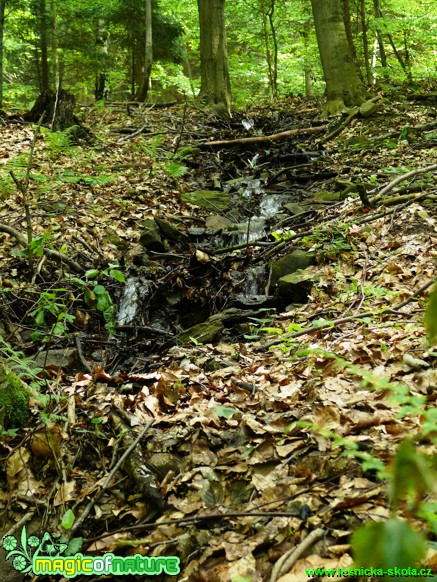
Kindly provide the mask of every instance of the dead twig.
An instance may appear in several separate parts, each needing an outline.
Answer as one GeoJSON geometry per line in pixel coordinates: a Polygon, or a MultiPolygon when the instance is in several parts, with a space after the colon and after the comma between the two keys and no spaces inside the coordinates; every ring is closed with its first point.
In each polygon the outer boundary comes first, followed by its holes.
{"type": "Polygon", "coordinates": [[[69,539],[71,539],[75,533],[75,532],[79,530],[91,512],[93,508],[103,495],[108,488],[114,476],[143,437],[153,424],[154,420],[147,423],[141,432],[118,460],[108,475],[99,493],[88,504],[72,527],[68,532],[69,539]]]}
{"type": "Polygon", "coordinates": [[[354,118],[358,116],[359,112],[359,107],[354,107],[345,120],[335,129],[322,139],[318,141],[318,145],[320,146],[338,135],[354,118]]]}
{"type": "Polygon", "coordinates": [[[260,143],[273,141],[296,135],[300,135],[318,133],[324,130],[327,126],[322,124],[321,126],[315,127],[296,129],[281,132],[267,136],[252,137],[246,138],[241,138],[233,140],[222,140],[205,142],[198,144],[200,148],[215,147],[227,147],[237,145],[243,145],[260,143]]]}
{"type": "Polygon", "coordinates": [[[388,184],[375,196],[371,200],[372,203],[380,199],[394,188],[400,183],[421,173],[429,172],[433,172],[437,171],[437,164],[432,164],[434,165],[427,166],[423,168],[419,168],[411,171],[401,176],[399,176],[388,184]]]}
{"type": "MultiPolygon", "coordinates": [[[[78,263],[72,259],[61,253],[52,249],[44,248],[44,253],[49,257],[56,260],[64,263],[76,272],[81,273],[85,272],[85,268],[84,268],[78,263]]],[[[28,244],[26,239],[19,231],[12,227],[4,224],[0,223],[0,232],[4,232],[11,235],[17,240],[19,244],[25,248],[27,248],[28,244]]]]}
{"type": "Polygon", "coordinates": [[[314,544],[326,535],[326,531],[320,528],[318,528],[310,533],[299,545],[297,548],[293,548],[282,556],[277,562],[274,567],[270,578],[270,582],[276,582],[282,575],[286,574],[303,554],[314,544]]]}
{"type": "MultiPolygon", "coordinates": [[[[279,339],[273,340],[260,347],[260,349],[265,349],[281,343],[286,339],[294,339],[309,334],[329,328],[332,329],[344,323],[355,320],[373,316],[375,315],[375,311],[367,311],[358,314],[333,320],[321,325],[311,326],[297,332],[282,335],[279,339]]],[[[435,281],[431,280],[426,283],[406,300],[399,304],[393,307],[387,307],[380,312],[380,315],[382,315],[395,312],[409,303],[416,297],[422,293],[428,288],[433,285],[435,281]]]]}

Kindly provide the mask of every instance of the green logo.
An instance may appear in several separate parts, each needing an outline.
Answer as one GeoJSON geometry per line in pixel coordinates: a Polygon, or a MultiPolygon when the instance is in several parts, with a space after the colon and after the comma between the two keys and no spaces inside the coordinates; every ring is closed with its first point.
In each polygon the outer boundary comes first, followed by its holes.
{"type": "Polygon", "coordinates": [[[105,575],[114,574],[123,575],[130,574],[157,575],[161,574],[176,575],[180,573],[180,558],[173,556],[144,556],[137,554],[127,557],[121,557],[108,552],[102,556],[87,556],[77,552],[72,556],[63,556],[69,544],[55,541],[49,533],[45,532],[42,539],[34,535],[27,537],[26,527],[22,527],[20,541],[13,535],[8,535],[3,538],[2,546],[7,553],[6,560],[12,559],[12,566],[21,573],[27,573],[31,572],[35,575],[51,575],[58,574],[70,579],[79,575],[105,575]]]}

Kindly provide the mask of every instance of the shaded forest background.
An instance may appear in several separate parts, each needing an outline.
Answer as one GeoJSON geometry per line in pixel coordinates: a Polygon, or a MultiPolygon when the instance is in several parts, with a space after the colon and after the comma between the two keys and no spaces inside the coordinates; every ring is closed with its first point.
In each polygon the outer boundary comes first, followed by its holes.
{"type": "MultiPolygon", "coordinates": [[[[135,98],[142,81],[145,65],[146,3],[142,0],[66,0],[3,0],[0,4],[0,102],[3,107],[26,106],[46,89],[63,88],[75,94],[78,104],[93,104],[95,99],[128,100],[135,98]]],[[[299,0],[279,2],[275,0],[237,0],[226,4],[228,58],[234,107],[248,106],[260,99],[301,95],[323,95],[324,85],[310,2],[299,0]]],[[[432,1],[402,0],[342,0],[347,35],[358,71],[365,85],[389,86],[407,81],[417,88],[436,75],[436,20],[432,1]]],[[[167,101],[197,96],[200,86],[199,24],[197,1],[152,0],[153,60],[148,101],[159,99],[167,101]]]]}

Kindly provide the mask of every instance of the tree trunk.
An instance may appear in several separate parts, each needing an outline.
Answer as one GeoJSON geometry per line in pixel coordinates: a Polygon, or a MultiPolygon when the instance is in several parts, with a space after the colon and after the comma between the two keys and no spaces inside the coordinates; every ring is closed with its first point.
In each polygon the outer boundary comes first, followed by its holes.
{"type": "Polygon", "coordinates": [[[61,89],[61,79],[59,57],[58,50],[57,27],[57,9],[55,0],[50,0],[50,17],[51,41],[51,49],[53,73],[54,86],[56,90],[61,89]]]}
{"type": "Polygon", "coordinates": [[[322,118],[348,111],[348,108],[361,105],[366,99],[366,90],[358,75],[348,43],[344,24],[341,0],[311,0],[317,38],[326,87],[327,102],[323,111],[322,118]]]}
{"type": "Polygon", "coordinates": [[[5,11],[6,4],[6,0],[0,0],[0,107],[4,106],[3,105],[3,61],[4,33],[5,11]]]}
{"type": "Polygon", "coordinates": [[[136,101],[142,102],[146,101],[149,89],[151,72],[153,61],[153,53],[152,8],[152,4],[151,0],[145,0],[145,16],[146,20],[145,29],[145,43],[144,66],[142,78],[135,97],[136,101]]]}
{"type": "Polygon", "coordinates": [[[373,81],[372,76],[370,57],[369,45],[367,32],[368,28],[367,24],[366,13],[365,0],[360,0],[360,15],[362,31],[363,41],[363,52],[365,65],[366,75],[368,85],[371,85],[373,81]]]}
{"type": "Polygon", "coordinates": [[[377,39],[379,50],[381,65],[384,71],[384,77],[387,82],[389,81],[389,76],[387,68],[387,61],[383,37],[380,27],[378,25],[378,21],[382,16],[379,0],[373,0],[375,20],[376,22],[376,31],[377,39]]]}
{"type": "Polygon", "coordinates": [[[266,55],[269,82],[273,100],[277,98],[277,72],[278,52],[278,48],[276,32],[274,21],[275,0],[268,0],[266,6],[266,0],[261,0],[262,24],[266,55]],[[270,45],[270,34],[272,38],[273,55],[270,45]]]}
{"type": "Polygon", "coordinates": [[[342,0],[343,13],[343,17],[345,28],[346,35],[348,42],[354,60],[356,63],[356,53],[354,44],[353,39],[351,23],[350,11],[350,7],[349,0],[342,0]]]}
{"type": "Polygon", "coordinates": [[[49,73],[48,50],[48,29],[46,0],[39,0],[39,23],[40,45],[41,72],[40,87],[41,92],[49,90],[49,73]]]}
{"type": "Polygon", "coordinates": [[[98,57],[98,70],[96,74],[95,93],[95,97],[96,101],[107,99],[108,93],[107,83],[109,79],[109,75],[107,71],[108,61],[108,53],[109,49],[108,42],[110,38],[103,19],[99,19],[97,25],[96,46],[96,50],[98,57]]]}
{"type": "Polygon", "coordinates": [[[74,114],[75,96],[62,89],[58,91],[49,90],[40,94],[34,104],[31,110],[22,115],[25,121],[36,122],[40,119],[41,115],[45,113],[42,124],[54,131],[64,131],[71,128],[70,135],[74,143],[92,143],[95,137],[91,131],[80,123],[78,119],[74,114]]]}
{"type": "Polygon", "coordinates": [[[218,105],[230,115],[231,111],[231,92],[227,58],[227,49],[225,19],[225,0],[198,0],[200,31],[201,86],[199,98],[211,105],[218,105]]]}

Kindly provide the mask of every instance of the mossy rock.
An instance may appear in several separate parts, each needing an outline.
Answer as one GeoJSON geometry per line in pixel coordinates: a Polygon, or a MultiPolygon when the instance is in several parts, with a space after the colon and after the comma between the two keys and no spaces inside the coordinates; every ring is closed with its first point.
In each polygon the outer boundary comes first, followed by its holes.
{"type": "Polygon", "coordinates": [[[145,219],[142,224],[143,228],[140,237],[140,244],[148,250],[158,252],[162,252],[166,250],[162,242],[160,230],[157,224],[153,218],[151,219],[145,219]]]}
{"type": "Polygon", "coordinates": [[[28,405],[31,392],[30,388],[16,375],[8,369],[6,365],[0,362],[0,423],[4,429],[17,428],[21,428],[25,426],[29,415],[28,405]]]}
{"type": "Polygon", "coordinates": [[[296,216],[305,212],[306,208],[296,203],[286,203],[288,204],[284,204],[283,208],[288,212],[291,214],[296,216]]]}
{"type": "Polygon", "coordinates": [[[363,103],[360,107],[360,114],[363,118],[367,118],[374,114],[378,109],[379,107],[378,103],[377,103],[370,100],[363,103]]]}
{"type": "Polygon", "coordinates": [[[207,321],[189,328],[178,334],[178,339],[183,342],[187,342],[192,339],[202,344],[211,343],[218,334],[223,331],[225,326],[221,317],[211,316],[207,321]]]}
{"type": "Polygon", "coordinates": [[[160,233],[166,238],[171,241],[176,242],[187,242],[188,238],[185,234],[179,231],[178,229],[167,222],[159,218],[155,218],[154,220],[159,229],[160,233]]]}
{"type": "Polygon", "coordinates": [[[232,221],[225,217],[221,215],[211,215],[206,218],[205,225],[207,229],[216,230],[220,230],[228,227],[232,225],[232,221]]]}
{"type": "Polygon", "coordinates": [[[302,304],[307,302],[309,294],[314,283],[318,280],[318,276],[313,273],[303,272],[296,272],[280,278],[277,283],[278,290],[277,291],[278,295],[289,302],[302,304]]]}
{"type": "Polygon", "coordinates": [[[119,251],[125,252],[128,250],[129,246],[127,242],[116,235],[110,233],[106,235],[104,239],[106,243],[111,244],[116,247],[119,251]]]}
{"type": "Polygon", "coordinates": [[[316,192],[313,196],[313,201],[318,202],[337,202],[345,199],[345,197],[343,193],[337,192],[332,192],[321,190],[323,191],[316,192]]]}
{"type": "Polygon", "coordinates": [[[230,194],[219,191],[200,190],[180,195],[182,200],[187,203],[211,210],[228,210],[230,203],[230,194]]]}
{"type": "Polygon", "coordinates": [[[289,254],[274,262],[272,266],[271,285],[275,285],[279,279],[287,275],[294,273],[299,270],[303,270],[314,264],[314,255],[305,251],[297,250],[289,254]]]}

